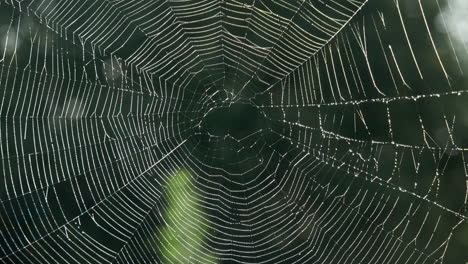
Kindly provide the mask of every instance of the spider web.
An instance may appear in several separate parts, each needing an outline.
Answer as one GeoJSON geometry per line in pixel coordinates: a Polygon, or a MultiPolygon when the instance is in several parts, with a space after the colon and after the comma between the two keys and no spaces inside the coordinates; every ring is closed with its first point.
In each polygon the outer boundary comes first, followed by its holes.
{"type": "Polygon", "coordinates": [[[0,102],[0,153],[1,163],[0,258],[2,263],[464,263],[467,258],[467,201],[468,99],[465,74],[468,50],[463,27],[452,26],[462,22],[466,10],[456,6],[464,1],[290,0],[202,0],[198,1],[90,0],[0,1],[0,102]]]}

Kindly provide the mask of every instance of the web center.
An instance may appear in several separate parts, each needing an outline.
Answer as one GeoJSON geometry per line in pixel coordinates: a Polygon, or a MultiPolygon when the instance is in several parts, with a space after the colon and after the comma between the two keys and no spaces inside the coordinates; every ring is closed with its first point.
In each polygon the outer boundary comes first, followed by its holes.
{"type": "Polygon", "coordinates": [[[221,137],[227,135],[229,135],[239,140],[242,139],[259,131],[263,128],[266,122],[265,118],[261,111],[256,107],[250,104],[244,103],[234,103],[229,105],[219,107],[212,110],[206,115],[201,124],[201,128],[205,130],[212,135],[221,137]]]}

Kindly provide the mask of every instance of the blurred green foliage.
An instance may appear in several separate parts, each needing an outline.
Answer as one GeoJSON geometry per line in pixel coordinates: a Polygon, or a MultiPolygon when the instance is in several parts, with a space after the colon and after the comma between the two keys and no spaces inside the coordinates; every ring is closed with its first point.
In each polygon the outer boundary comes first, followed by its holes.
{"type": "Polygon", "coordinates": [[[183,259],[189,260],[196,254],[198,259],[203,259],[207,263],[217,263],[217,257],[204,248],[205,238],[210,229],[209,224],[203,216],[203,209],[200,204],[201,197],[194,191],[193,183],[193,179],[188,170],[182,169],[175,172],[170,178],[166,192],[168,207],[164,218],[166,225],[162,228],[160,240],[163,245],[154,245],[162,250],[160,251],[168,263],[178,263],[183,259]]]}

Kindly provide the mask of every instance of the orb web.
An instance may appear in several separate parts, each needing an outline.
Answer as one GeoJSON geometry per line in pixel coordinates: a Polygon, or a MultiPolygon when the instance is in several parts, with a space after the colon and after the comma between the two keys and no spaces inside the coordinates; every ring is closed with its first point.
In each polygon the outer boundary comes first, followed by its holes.
{"type": "Polygon", "coordinates": [[[468,7],[463,1],[287,0],[203,0],[199,1],[87,0],[1,0],[0,5],[0,201],[0,259],[2,263],[463,263],[467,261],[467,168],[468,132],[466,76],[468,54],[464,14],[468,7]]]}

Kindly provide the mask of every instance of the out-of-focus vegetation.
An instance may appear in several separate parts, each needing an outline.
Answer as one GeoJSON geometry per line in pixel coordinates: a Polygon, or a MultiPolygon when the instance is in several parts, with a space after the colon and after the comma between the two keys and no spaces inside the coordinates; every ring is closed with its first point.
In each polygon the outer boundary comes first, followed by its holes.
{"type": "Polygon", "coordinates": [[[203,259],[205,263],[218,263],[216,257],[205,249],[204,244],[210,231],[210,224],[203,216],[204,212],[201,206],[201,198],[194,189],[193,177],[188,170],[182,169],[177,171],[171,176],[167,186],[166,193],[168,207],[164,217],[165,224],[161,231],[160,239],[161,245],[153,245],[160,249],[162,254],[169,263],[177,263],[183,259],[190,263],[193,261],[192,257],[197,254],[197,259],[203,259]]]}

